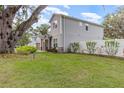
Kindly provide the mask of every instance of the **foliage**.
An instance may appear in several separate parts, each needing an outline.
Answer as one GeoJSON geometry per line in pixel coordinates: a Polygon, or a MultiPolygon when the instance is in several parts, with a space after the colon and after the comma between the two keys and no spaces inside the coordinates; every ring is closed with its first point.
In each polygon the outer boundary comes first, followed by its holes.
{"type": "Polygon", "coordinates": [[[108,55],[112,55],[112,56],[117,54],[119,46],[119,43],[117,41],[113,40],[108,40],[110,41],[105,41],[105,50],[108,55]]]}
{"type": "MultiPolygon", "coordinates": [[[[13,24],[13,28],[12,26],[14,32],[22,22],[28,19],[30,14],[29,13],[28,11],[30,11],[30,13],[32,13],[36,7],[35,6],[31,6],[30,4],[30,6],[24,5],[20,8],[19,12],[18,10],[17,12],[14,19],[13,24]]],[[[29,28],[26,32],[25,30],[25,33],[23,33],[22,37],[18,40],[16,45],[19,46],[24,46],[30,43],[31,42],[30,37],[34,35],[32,34],[33,30],[32,32],[33,28],[32,26],[30,27],[29,28]]]]}
{"type": "Polygon", "coordinates": [[[87,49],[89,54],[94,54],[96,50],[95,47],[97,43],[93,41],[87,41],[86,44],[87,49]]]}
{"type": "Polygon", "coordinates": [[[36,27],[33,31],[33,34],[36,36],[40,35],[44,35],[48,33],[48,30],[50,26],[47,24],[41,24],[41,25],[36,27]]]}
{"type": "Polygon", "coordinates": [[[1,12],[4,8],[4,6],[2,5],[0,5],[0,10],[1,12]]]}
{"type": "Polygon", "coordinates": [[[17,12],[14,18],[14,20],[12,26],[13,31],[15,31],[19,26],[22,22],[27,20],[36,8],[36,6],[28,5],[23,5],[17,12]]]}
{"type": "Polygon", "coordinates": [[[71,50],[71,46],[69,45],[68,49],[67,47],[67,52],[69,53],[73,52],[71,50]]]}
{"type": "Polygon", "coordinates": [[[30,40],[31,34],[27,32],[23,34],[21,38],[17,43],[18,46],[23,46],[27,45],[32,41],[30,40]]]}
{"type": "Polygon", "coordinates": [[[35,53],[37,49],[35,47],[31,46],[20,46],[16,48],[16,52],[19,54],[28,54],[35,53]]]}
{"type": "Polygon", "coordinates": [[[47,50],[48,52],[52,52],[57,53],[57,49],[56,48],[52,48],[47,50]]]}
{"type": "Polygon", "coordinates": [[[76,53],[80,48],[80,46],[78,42],[73,42],[75,43],[70,43],[68,50],[70,50],[67,52],[72,52],[76,53]]]}
{"type": "Polygon", "coordinates": [[[117,11],[111,14],[108,14],[105,18],[103,22],[104,30],[104,37],[107,38],[115,39],[116,38],[120,39],[124,38],[124,20],[123,22],[124,18],[124,7],[119,7],[117,11]]]}

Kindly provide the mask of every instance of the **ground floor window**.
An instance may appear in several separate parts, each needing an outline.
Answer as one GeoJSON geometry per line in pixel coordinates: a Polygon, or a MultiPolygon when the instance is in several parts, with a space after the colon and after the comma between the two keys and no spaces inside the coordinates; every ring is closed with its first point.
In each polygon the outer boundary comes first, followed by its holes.
{"type": "Polygon", "coordinates": [[[56,48],[58,47],[57,40],[58,39],[53,39],[53,47],[56,48]]]}

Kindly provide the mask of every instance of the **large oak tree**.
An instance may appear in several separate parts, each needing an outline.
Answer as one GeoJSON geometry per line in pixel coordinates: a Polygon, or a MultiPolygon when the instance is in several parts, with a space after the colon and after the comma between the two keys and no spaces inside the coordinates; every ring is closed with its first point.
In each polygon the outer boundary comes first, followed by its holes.
{"type": "MultiPolygon", "coordinates": [[[[20,11],[19,10],[24,8],[24,6],[20,5],[9,5],[7,6],[0,6],[0,53],[12,53],[14,50],[14,48],[18,40],[22,37],[23,33],[25,33],[25,31],[29,29],[32,25],[38,21],[38,16],[42,10],[47,6],[45,5],[41,5],[36,7],[27,19],[22,21],[18,24],[18,26],[13,29],[14,20],[17,14],[19,14],[20,11]]],[[[21,17],[24,15],[19,16],[21,17]]]]}

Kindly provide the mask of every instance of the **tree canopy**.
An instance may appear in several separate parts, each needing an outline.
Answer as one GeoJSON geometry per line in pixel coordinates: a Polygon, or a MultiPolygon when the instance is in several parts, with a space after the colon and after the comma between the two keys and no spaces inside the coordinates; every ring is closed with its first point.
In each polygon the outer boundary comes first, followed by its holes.
{"type": "Polygon", "coordinates": [[[43,35],[48,34],[48,29],[51,27],[47,24],[41,24],[41,25],[36,27],[33,31],[33,34],[37,36],[39,35],[43,35]]]}
{"type": "Polygon", "coordinates": [[[120,39],[124,38],[124,7],[119,7],[117,11],[114,13],[108,14],[105,18],[103,23],[104,27],[104,37],[107,38],[116,39],[114,38],[120,39]]]}

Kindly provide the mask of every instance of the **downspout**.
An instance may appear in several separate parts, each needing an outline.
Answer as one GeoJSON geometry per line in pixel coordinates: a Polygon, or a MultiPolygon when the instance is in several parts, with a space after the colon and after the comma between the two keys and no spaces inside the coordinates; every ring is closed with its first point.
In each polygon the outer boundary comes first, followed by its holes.
{"type": "Polygon", "coordinates": [[[64,51],[65,53],[65,16],[63,16],[63,22],[64,20],[63,24],[64,26],[63,33],[63,41],[64,51]]]}
{"type": "MultiPolygon", "coordinates": [[[[62,16],[60,16],[60,26],[59,39],[60,39],[59,42],[60,40],[59,45],[60,43],[60,47],[62,47],[62,43],[61,44],[60,42],[62,42],[63,38],[62,35],[63,35],[62,30],[62,16]]],[[[62,52],[61,49],[60,51],[62,52]]]]}

